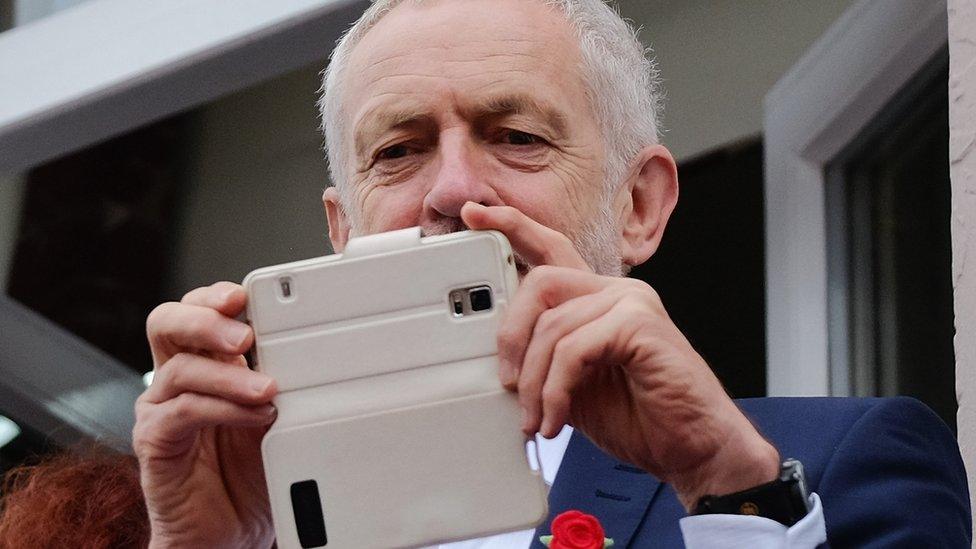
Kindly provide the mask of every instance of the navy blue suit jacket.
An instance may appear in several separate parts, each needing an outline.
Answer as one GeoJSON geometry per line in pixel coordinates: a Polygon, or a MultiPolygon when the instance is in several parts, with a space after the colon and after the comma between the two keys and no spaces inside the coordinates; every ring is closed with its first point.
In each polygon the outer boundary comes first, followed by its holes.
{"type": "MultiPolygon", "coordinates": [[[[804,465],[810,489],[820,496],[824,510],[829,547],[971,547],[971,518],[966,474],[954,436],[944,423],[922,403],[903,397],[880,399],[830,398],[768,398],[740,400],[736,402],[784,457],[798,458],[804,465]]],[[[604,526],[607,536],[615,540],[614,549],[635,548],[684,547],[678,521],[686,514],[672,489],[643,471],[609,457],[578,432],[573,434],[550,494],[550,517],[539,526],[536,535],[548,534],[552,518],[565,510],[576,509],[595,515],[604,526]]],[[[543,549],[536,536],[532,549],[543,549]]]]}

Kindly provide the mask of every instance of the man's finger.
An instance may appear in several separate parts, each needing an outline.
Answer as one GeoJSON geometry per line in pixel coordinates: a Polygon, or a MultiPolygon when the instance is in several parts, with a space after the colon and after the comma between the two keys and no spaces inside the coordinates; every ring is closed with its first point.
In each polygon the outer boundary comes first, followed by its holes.
{"type": "Polygon", "coordinates": [[[186,451],[187,446],[193,442],[195,435],[201,428],[220,425],[247,427],[256,427],[270,424],[276,417],[276,409],[270,404],[248,407],[216,397],[191,393],[183,393],[176,398],[160,403],[137,403],[137,423],[133,430],[133,446],[137,454],[147,451],[160,452],[176,455],[186,451]]]}
{"type": "Polygon", "coordinates": [[[181,299],[181,303],[211,308],[228,317],[236,317],[243,311],[246,304],[246,293],[241,285],[226,281],[222,281],[209,286],[194,289],[189,292],[181,299]]]}
{"type": "Polygon", "coordinates": [[[534,269],[527,275],[509,306],[498,332],[498,342],[500,369],[500,376],[504,380],[516,377],[523,361],[525,351],[538,317],[548,309],[554,308],[566,301],[584,295],[598,292],[607,287],[606,278],[591,273],[569,268],[542,266],[534,269]]]}
{"type": "Polygon", "coordinates": [[[462,207],[461,218],[469,228],[481,230],[493,229],[504,233],[516,253],[529,262],[531,266],[550,265],[586,270],[591,270],[567,236],[532,219],[514,207],[506,206],[495,206],[489,207],[469,201],[462,207]]]}
{"type": "MultiPolygon", "coordinates": [[[[525,422],[522,428],[530,435],[539,430],[543,419],[543,405],[548,397],[543,390],[547,385],[547,376],[552,375],[551,364],[555,346],[568,334],[607,313],[616,303],[618,296],[608,291],[586,295],[570,300],[553,309],[543,312],[538,318],[527,347],[517,382],[519,403],[524,408],[525,422]]],[[[558,432],[553,433],[540,431],[543,436],[555,436],[558,432]]]]}
{"type": "Polygon", "coordinates": [[[581,326],[563,337],[554,347],[549,372],[542,390],[542,421],[539,433],[548,438],[555,436],[570,419],[572,395],[585,375],[584,369],[589,365],[597,364],[604,368],[606,364],[617,362],[618,357],[613,354],[621,349],[615,345],[628,325],[633,325],[632,313],[618,300],[610,310],[598,318],[581,326]]]}
{"type": "Polygon", "coordinates": [[[203,351],[234,355],[242,354],[249,348],[253,339],[253,332],[247,324],[231,319],[212,308],[173,302],[162,304],[152,311],[147,320],[147,334],[157,366],[168,360],[171,356],[184,351],[203,351]]]}
{"type": "Polygon", "coordinates": [[[274,380],[267,375],[244,368],[189,353],[182,353],[175,356],[156,372],[153,382],[141,398],[147,402],[158,403],[166,401],[188,392],[214,396],[250,406],[268,403],[276,392],[274,380]]]}

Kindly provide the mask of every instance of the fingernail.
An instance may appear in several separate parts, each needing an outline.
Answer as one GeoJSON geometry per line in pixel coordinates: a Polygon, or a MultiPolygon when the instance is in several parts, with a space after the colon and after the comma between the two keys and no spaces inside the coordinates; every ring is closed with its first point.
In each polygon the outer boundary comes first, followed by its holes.
{"type": "Polygon", "coordinates": [[[225,332],[225,339],[232,349],[238,349],[249,335],[250,328],[246,325],[234,322],[225,332]]]}
{"type": "Polygon", "coordinates": [[[504,359],[499,359],[499,365],[500,375],[503,385],[507,387],[512,385],[514,381],[515,377],[513,369],[510,362],[504,359]]]}
{"type": "Polygon", "coordinates": [[[221,294],[220,298],[222,302],[227,302],[231,297],[237,290],[236,288],[230,288],[221,294]]]}
{"type": "Polygon", "coordinates": [[[261,413],[271,419],[275,417],[277,413],[277,408],[272,405],[263,406],[260,410],[261,413]]]}
{"type": "Polygon", "coordinates": [[[272,379],[257,379],[251,382],[251,386],[255,393],[262,394],[268,389],[272,382],[272,379]]]}

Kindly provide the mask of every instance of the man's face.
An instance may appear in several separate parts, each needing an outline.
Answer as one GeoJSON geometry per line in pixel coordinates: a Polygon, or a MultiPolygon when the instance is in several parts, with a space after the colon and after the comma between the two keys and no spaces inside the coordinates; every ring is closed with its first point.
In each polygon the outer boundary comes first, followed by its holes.
{"type": "MultiPolygon", "coordinates": [[[[521,0],[403,2],[371,29],[352,53],[341,94],[350,120],[348,136],[349,191],[353,236],[421,225],[429,235],[461,229],[459,214],[466,201],[513,206],[539,222],[566,234],[577,243],[591,241],[594,227],[613,225],[600,211],[603,202],[605,150],[600,131],[587,100],[579,70],[579,46],[564,18],[540,2],[521,0]]],[[[616,240],[605,231],[602,244],[619,260],[616,240]]]]}

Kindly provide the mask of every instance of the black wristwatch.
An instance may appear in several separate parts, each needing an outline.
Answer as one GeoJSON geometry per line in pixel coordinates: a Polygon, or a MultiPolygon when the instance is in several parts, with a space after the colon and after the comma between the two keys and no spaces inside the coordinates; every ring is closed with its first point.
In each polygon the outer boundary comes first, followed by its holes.
{"type": "Polygon", "coordinates": [[[781,466],[779,478],[770,482],[750,489],[722,496],[707,495],[702,497],[692,513],[693,515],[712,514],[728,514],[762,516],[774,520],[790,527],[804,517],[810,510],[809,496],[802,465],[797,459],[787,459],[781,466]]]}

